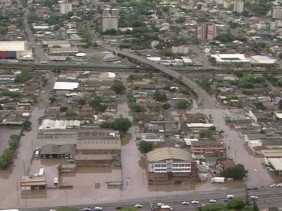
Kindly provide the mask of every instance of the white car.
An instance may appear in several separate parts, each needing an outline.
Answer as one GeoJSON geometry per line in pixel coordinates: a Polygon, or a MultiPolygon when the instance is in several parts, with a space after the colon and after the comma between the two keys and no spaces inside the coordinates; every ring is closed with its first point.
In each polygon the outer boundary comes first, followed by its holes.
{"type": "Polygon", "coordinates": [[[102,211],[103,208],[101,207],[96,207],[95,206],[94,211],[102,211]]]}
{"type": "Polygon", "coordinates": [[[157,203],[157,207],[159,207],[164,206],[164,203],[157,203]]]}
{"type": "Polygon", "coordinates": [[[209,203],[216,203],[216,200],[215,199],[211,199],[210,198],[209,203]]]}
{"type": "Polygon", "coordinates": [[[199,201],[195,200],[194,200],[190,202],[192,203],[190,204],[199,204],[199,201]]]}
{"type": "Polygon", "coordinates": [[[251,196],[249,197],[253,200],[257,200],[258,198],[258,196],[251,196]]]}
{"type": "Polygon", "coordinates": [[[135,204],[134,207],[138,208],[142,208],[144,206],[140,204],[135,204]]]}
{"type": "Polygon", "coordinates": [[[191,204],[187,201],[184,201],[180,203],[183,205],[187,205],[191,204]]]}

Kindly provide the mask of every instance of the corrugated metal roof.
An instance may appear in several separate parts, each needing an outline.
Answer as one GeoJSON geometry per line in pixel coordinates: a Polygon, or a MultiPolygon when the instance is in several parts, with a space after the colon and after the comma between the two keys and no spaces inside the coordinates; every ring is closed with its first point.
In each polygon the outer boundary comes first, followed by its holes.
{"type": "Polygon", "coordinates": [[[76,150],[89,150],[93,149],[108,150],[115,149],[120,150],[121,148],[121,143],[120,139],[96,139],[94,140],[78,140],[76,148],[78,149],[76,150]]]}
{"type": "Polygon", "coordinates": [[[170,160],[170,159],[177,160],[181,160],[186,161],[191,160],[191,156],[189,152],[186,151],[181,149],[168,147],[163,147],[165,148],[159,148],[152,151],[146,154],[147,160],[151,162],[157,161],[170,160]]]}
{"type": "Polygon", "coordinates": [[[78,154],[75,156],[75,160],[79,160],[77,161],[84,160],[112,160],[112,155],[110,154],[98,154],[100,155],[96,154],[78,154]]]}
{"type": "Polygon", "coordinates": [[[282,171],[282,158],[268,158],[268,160],[273,167],[276,171],[282,171]]]}

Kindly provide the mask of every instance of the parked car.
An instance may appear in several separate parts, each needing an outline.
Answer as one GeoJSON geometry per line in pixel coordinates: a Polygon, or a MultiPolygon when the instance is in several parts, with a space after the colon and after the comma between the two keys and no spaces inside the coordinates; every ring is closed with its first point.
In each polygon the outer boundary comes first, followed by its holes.
{"type": "Polygon", "coordinates": [[[135,204],[134,207],[138,208],[142,208],[144,206],[140,204],[135,204]]]}
{"type": "Polygon", "coordinates": [[[191,204],[187,201],[184,201],[180,203],[183,205],[187,205],[191,204]]]}
{"type": "Polygon", "coordinates": [[[190,202],[192,203],[190,204],[199,204],[199,201],[195,200],[194,200],[190,202]]]}
{"type": "Polygon", "coordinates": [[[157,203],[157,207],[160,207],[164,205],[164,203],[157,203]]]}
{"type": "Polygon", "coordinates": [[[102,211],[103,208],[101,207],[96,207],[95,206],[94,211],[102,211]]]}
{"type": "Polygon", "coordinates": [[[87,208],[83,208],[83,211],[91,211],[93,210],[89,207],[85,207],[87,208]]]}

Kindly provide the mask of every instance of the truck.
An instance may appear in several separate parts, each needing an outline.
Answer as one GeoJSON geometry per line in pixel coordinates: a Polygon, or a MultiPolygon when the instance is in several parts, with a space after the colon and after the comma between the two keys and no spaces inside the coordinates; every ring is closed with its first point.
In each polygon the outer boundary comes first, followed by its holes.
{"type": "Polygon", "coordinates": [[[225,178],[223,177],[213,177],[211,180],[212,183],[224,183],[225,182],[225,178]]]}

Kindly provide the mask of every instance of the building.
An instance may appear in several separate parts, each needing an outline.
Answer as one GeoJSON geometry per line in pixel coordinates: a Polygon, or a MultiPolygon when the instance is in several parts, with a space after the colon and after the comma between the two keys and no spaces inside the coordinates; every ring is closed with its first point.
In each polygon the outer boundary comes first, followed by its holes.
{"type": "Polygon", "coordinates": [[[146,154],[146,168],[148,180],[149,184],[150,183],[165,181],[171,180],[175,182],[181,183],[183,179],[193,177],[195,177],[197,174],[196,162],[192,160],[190,153],[186,151],[181,149],[168,147],[158,148],[146,154]]]}
{"type": "Polygon", "coordinates": [[[273,7],[272,10],[272,17],[273,19],[277,19],[281,20],[282,18],[282,7],[280,6],[275,6],[277,7],[273,7]]]}
{"type": "Polygon", "coordinates": [[[234,12],[241,13],[244,11],[244,1],[242,0],[236,0],[234,3],[234,12]]]}
{"type": "Polygon", "coordinates": [[[46,189],[47,184],[45,175],[41,175],[43,176],[23,176],[21,179],[20,183],[20,187],[22,191],[33,190],[46,189]]]}
{"type": "Polygon", "coordinates": [[[42,146],[40,150],[40,158],[62,158],[67,159],[74,158],[76,153],[75,145],[69,144],[65,144],[60,146],[58,145],[52,144],[49,144],[42,146]]]}
{"type": "Polygon", "coordinates": [[[195,154],[199,154],[203,155],[207,157],[222,156],[226,156],[226,148],[223,142],[212,140],[201,140],[199,141],[192,141],[191,144],[191,153],[195,154]]]}
{"type": "Polygon", "coordinates": [[[188,54],[189,52],[189,46],[183,45],[179,46],[172,46],[172,53],[177,54],[188,54]]]}
{"type": "Polygon", "coordinates": [[[117,30],[118,28],[118,9],[115,9],[107,8],[105,9],[104,9],[102,17],[102,31],[104,32],[108,30],[113,29],[117,30]]]}
{"type": "Polygon", "coordinates": [[[28,50],[27,43],[26,41],[0,41],[0,59],[18,59],[26,57],[28,57],[32,58],[32,50],[28,50]]]}
{"type": "Polygon", "coordinates": [[[72,4],[70,3],[61,3],[60,6],[60,14],[66,14],[72,11],[72,4]]]}
{"type": "Polygon", "coordinates": [[[217,32],[216,25],[213,23],[207,23],[196,27],[196,35],[197,39],[204,40],[212,40],[217,36],[217,32]]]}

